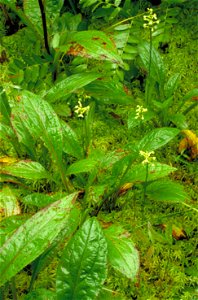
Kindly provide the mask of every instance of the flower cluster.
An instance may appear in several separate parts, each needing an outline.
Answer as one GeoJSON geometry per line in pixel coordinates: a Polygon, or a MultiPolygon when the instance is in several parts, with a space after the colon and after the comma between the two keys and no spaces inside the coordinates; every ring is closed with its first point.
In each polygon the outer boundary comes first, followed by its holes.
{"type": "Polygon", "coordinates": [[[144,28],[148,28],[152,31],[154,30],[154,26],[158,24],[159,24],[159,19],[158,21],[157,16],[154,12],[153,14],[153,9],[151,8],[147,8],[148,14],[143,16],[143,18],[145,22],[143,26],[144,28]]]}
{"type": "Polygon", "coordinates": [[[151,155],[154,154],[154,151],[149,152],[145,152],[141,150],[139,153],[141,153],[139,154],[145,158],[142,162],[142,164],[148,164],[153,162],[151,161],[155,161],[156,159],[157,158],[153,156],[152,158],[151,155]]]}
{"type": "Polygon", "coordinates": [[[139,119],[143,120],[144,118],[144,113],[148,111],[148,109],[143,107],[144,106],[137,105],[136,112],[136,114],[135,119],[139,119]]]}
{"type": "Polygon", "coordinates": [[[77,114],[79,118],[83,118],[85,113],[88,112],[90,107],[89,106],[83,107],[82,104],[81,100],[78,100],[78,106],[77,104],[74,108],[76,109],[74,110],[76,114],[77,114]]]}

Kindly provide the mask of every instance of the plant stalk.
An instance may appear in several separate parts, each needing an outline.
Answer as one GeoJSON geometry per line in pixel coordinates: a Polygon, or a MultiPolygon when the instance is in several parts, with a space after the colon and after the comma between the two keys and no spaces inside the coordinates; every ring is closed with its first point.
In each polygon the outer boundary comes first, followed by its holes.
{"type": "Polygon", "coordinates": [[[42,0],[38,0],[39,5],[41,13],[42,21],[43,29],[44,37],[44,41],[46,50],[49,55],[51,54],[50,52],[48,40],[48,35],[47,28],[46,17],[44,5],[42,0]]]}
{"type": "Polygon", "coordinates": [[[143,185],[143,194],[142,209],[142,219],[143,221],[144,214],[144,210],[146,199],[146,195],[148,180],[148,168],[149,164],[147,162],[146,167],[146,174],[145,181],[143,185]]]}
{"type": "Polygon", "coordinates": [[[198,103],[196,102],[194,103],[193,103],[182,113],[185,115],[188,113],[198,105],[198,103]]]}
{"type": "Polygon", "coordinates": [[[149,56],[149,62],[148,77],[147,81],[146,96],[146,104],[149,105],[149,90],[150,86],[151,72],[152,56],[152,31],[150,27],[150,41],[149,56]]]}
{"type": "Polygon", "coordinates": [[[12,292],[13,300],[17,300],[17,296],[16,287],[15,278],[14,276],[11,280],[11,288],[12,292]]]}

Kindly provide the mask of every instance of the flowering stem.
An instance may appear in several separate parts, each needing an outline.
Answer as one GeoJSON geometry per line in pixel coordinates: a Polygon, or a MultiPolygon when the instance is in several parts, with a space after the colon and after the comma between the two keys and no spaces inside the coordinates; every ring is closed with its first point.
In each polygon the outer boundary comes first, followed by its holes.
{"type": "Polygon", "coordinates": [[[146,174],[145,181],[143,185],[143,194],[142,209],[142,219],[143,221],[144,214],[144,210],[146,199],[146,195],[148,180],[148,167],[149,163],[146,163],[146,174]]]}
{"type": "Polygon", "coordinates": [[[90,136],[89,131],[90,131],[89,129],[89,125],[87,119],[87,117],[84,121],[84,145],[85,149],[84,147],[85,156],[87,157],[89,153],[90,140],[90,136]]]}
{"type": "Polygon", "coordinates": [[[149,102],[149,89],[150,85],[151,73],[152,55],[152,30],[150,27],[150,40],[149,55],[149,64],[147,84],[146,95],[146,103],[148,106],[149,102]]]}
{"type": "Polygon", "coordinates": [[[149,57],[149,78],[151,73],[151,69],[152,55],[152,30],[150,27],[150,42],[149,57]]]}

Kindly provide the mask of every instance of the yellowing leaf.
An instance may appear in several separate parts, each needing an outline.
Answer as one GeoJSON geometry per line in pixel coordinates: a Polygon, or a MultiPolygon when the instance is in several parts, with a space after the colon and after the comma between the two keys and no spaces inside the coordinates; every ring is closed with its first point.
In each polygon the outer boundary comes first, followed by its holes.
{"type": "Polygon", "coordinates": [[[20,207],[18,202],[15,196],[12,191],[9,187],[5,187],[1,192],[0,203],[0,221],[4,218],[14,215],[17,215],[21,213],[20,207]]]}
{"type": "Polygon", "coordinates": [[[172,236],[177,240],[181,240],[186,239],[188,238],[186,232],[180,227],[175,226],[177,225],[173,225],[172,228],[172,236]]]}
{"type": "Polygon", "coordinates": [[[125,194],[128,190],[132,188],[133,184],[131,183],[124,183],[126,184],[122,185],[118,193],[120,195],[125,194]]]}
{"type": "Polygon", "coordinates": [[[198,156],[198,139],[197,135],[190,130],[183,130],[182,132],[186,137],[181,140],[179,146],[179,152],[182,153],[187,150],[190,156],[189,160],[190,159],[193,160],[197,158],[198,156]]]}
{"type": "Polygon", "coordinates": [[[17,159],[13,157],[3,156],[5,157],[0,157],[0,164],[8,164],[8,165],[16,162],[17,160],[17,159]]]}

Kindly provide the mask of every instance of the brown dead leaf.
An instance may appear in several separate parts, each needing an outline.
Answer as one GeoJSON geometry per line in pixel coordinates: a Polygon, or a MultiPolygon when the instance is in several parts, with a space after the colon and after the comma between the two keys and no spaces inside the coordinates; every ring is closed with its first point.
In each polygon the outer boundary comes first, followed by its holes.
{"type": "Polygon", "coordinates": [[[81,45],[77,43],[73,43],[69,50],[67,51],[67,55],[80,56],[85,56],[86,58],[87,53],[86,49],[81,45]]]}
{"type": "Polygon", "coordinates": [[[132,188],[133,184],[131,183],[127,183],[123,185],[118,192],[118,196],[119,195],[125,194],[128,190],[132,188]]]}
{"type": "Polygon", "coordinates": [[[14,163],[18,160],[17,159],[13,157],[3,156],[5,157],[0,157],[0,166],[1,164],[5,165],[9,165],[14,163]]]}
{"type": "Polygon", "coordinates": [[[185,151],[187,151],[189,155],[190,155],[189,160],[193,160],[197,158],[198,156],[198,138],[195,133],[194,133],[190,130],[183,130],[182,132],[186,137],[181,140],[179,146],[179,152],[182,153],[185,151]]]}
{"type": "MultiPolygon", "coordinates": [[[[173,238],[176,238],[174,239],[179,240],[188,239],[188,237],[186,233],[183,228],[177,226],[173,224],[172,227],[172,234],[173,238]]],[[[160,227],[163,230],[161,231],[165,231],[167,226],[166,224],[160,224],[156,226],[160,227]]]]}

